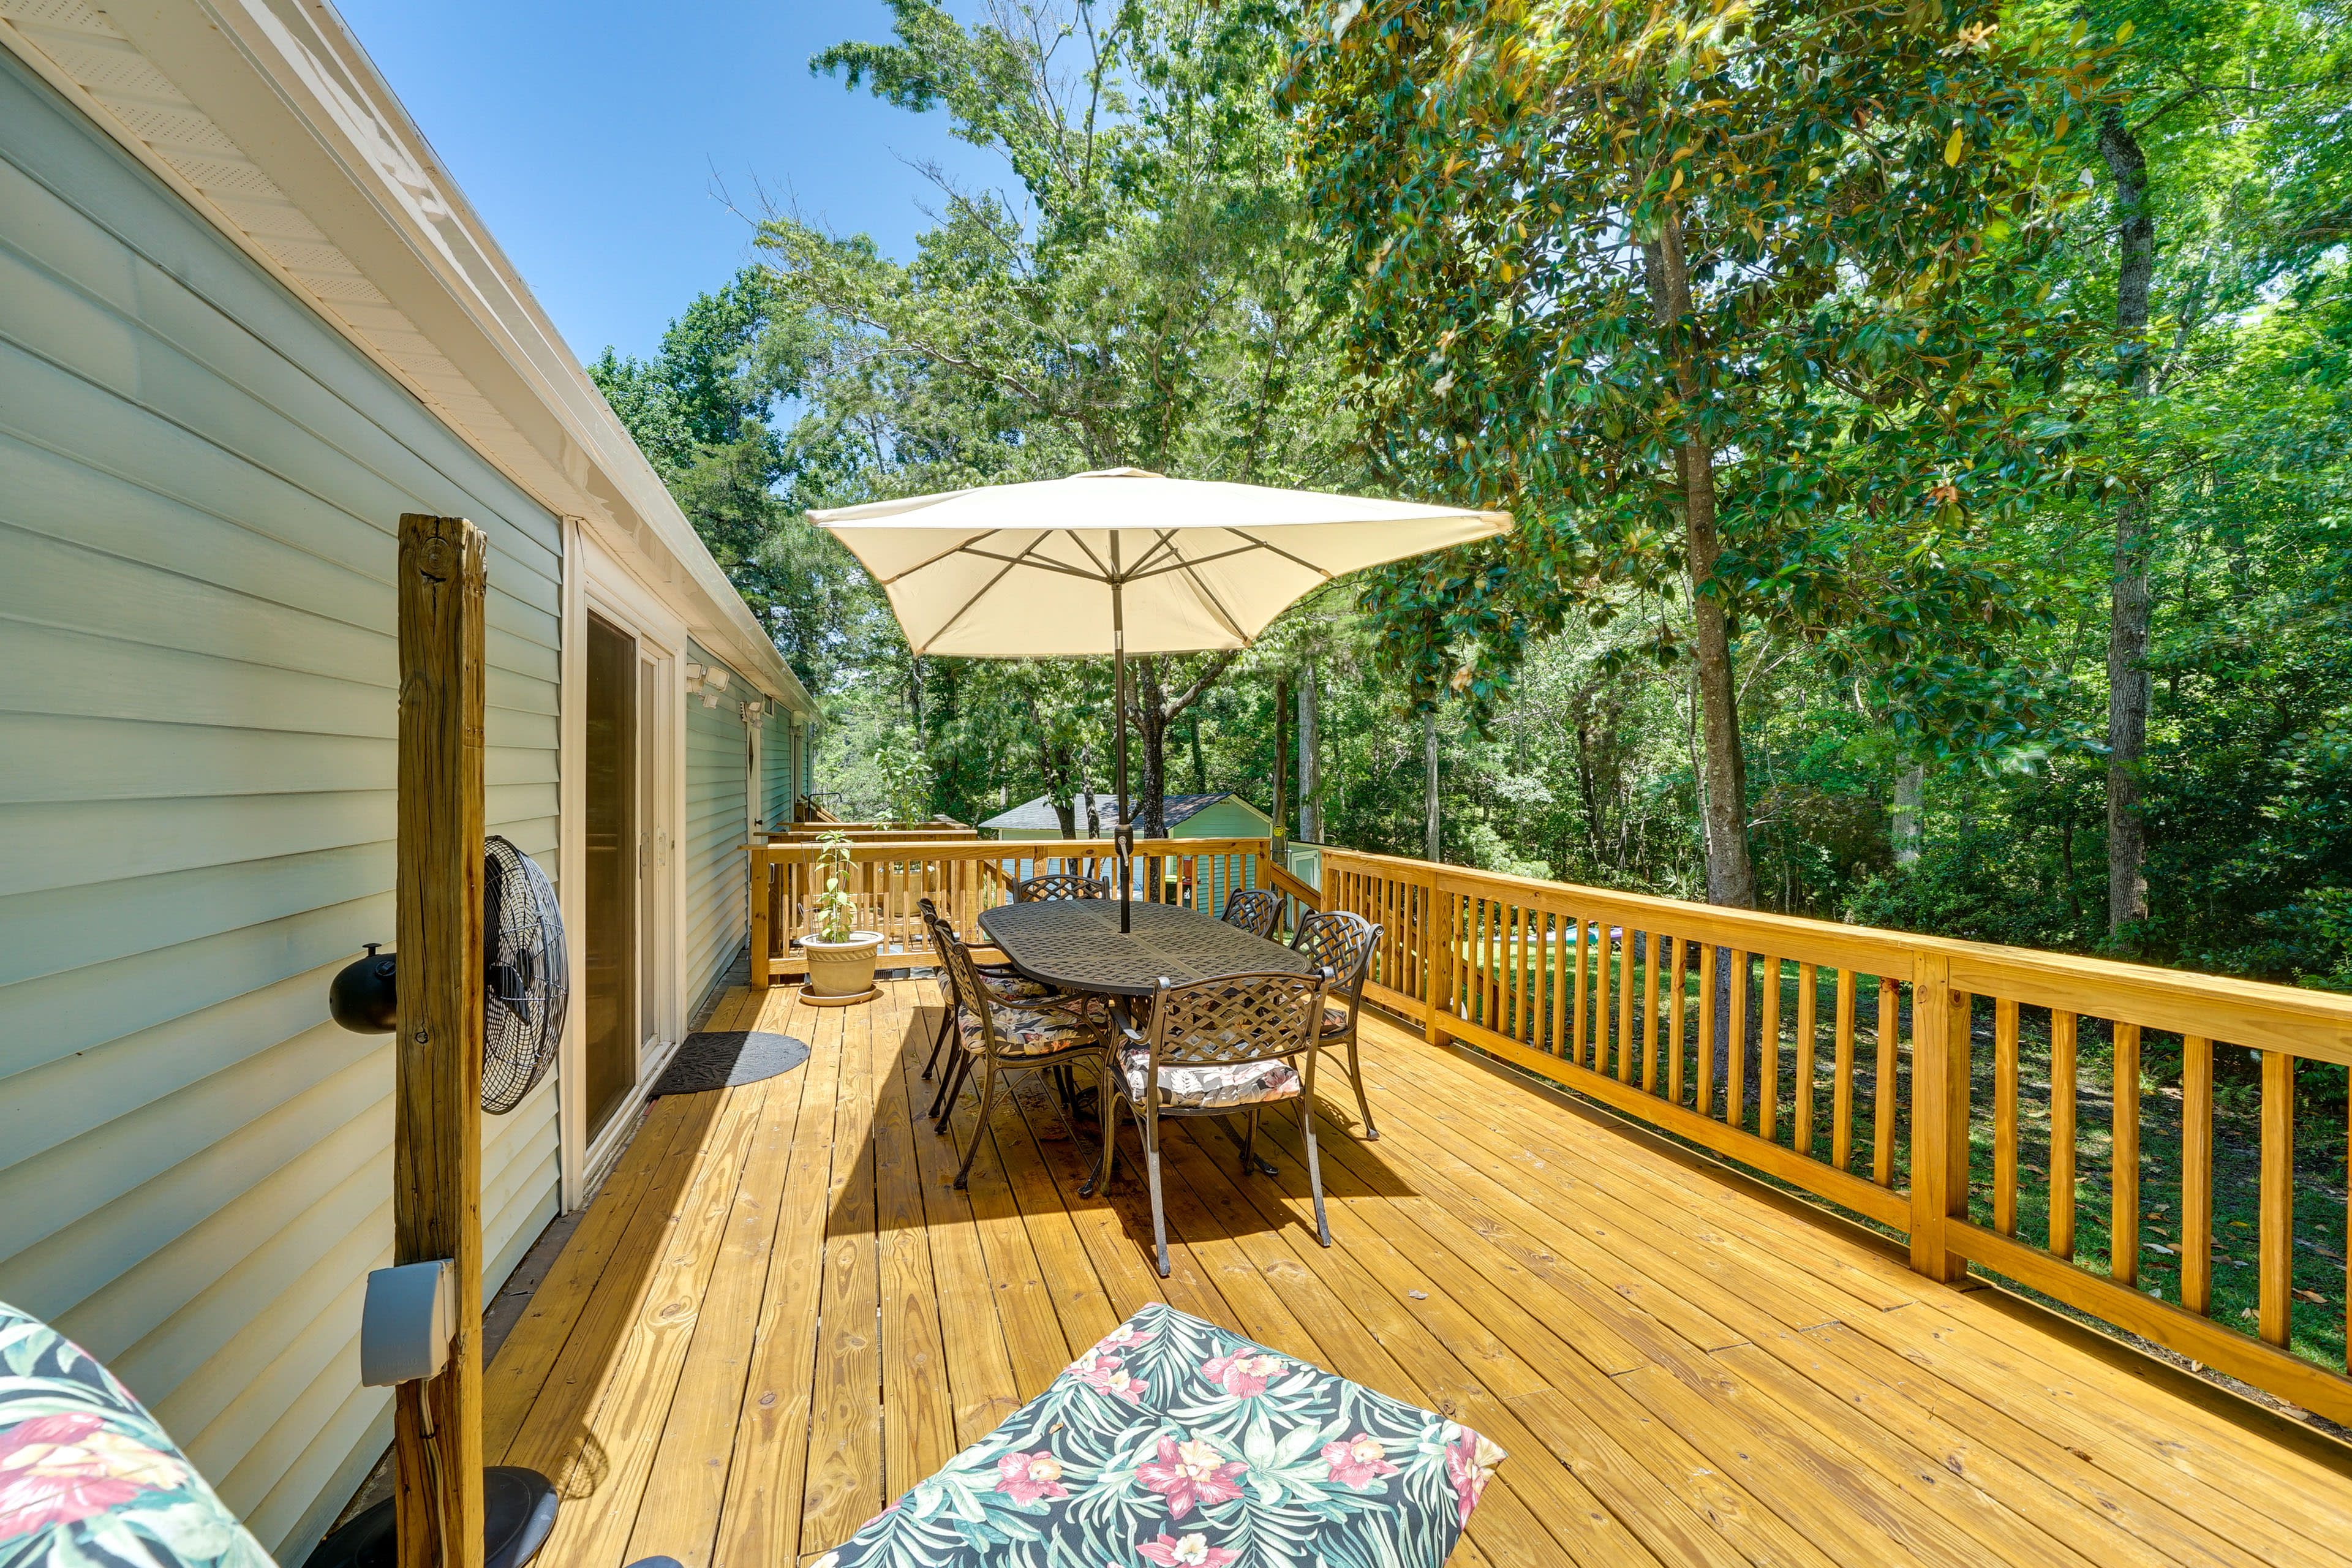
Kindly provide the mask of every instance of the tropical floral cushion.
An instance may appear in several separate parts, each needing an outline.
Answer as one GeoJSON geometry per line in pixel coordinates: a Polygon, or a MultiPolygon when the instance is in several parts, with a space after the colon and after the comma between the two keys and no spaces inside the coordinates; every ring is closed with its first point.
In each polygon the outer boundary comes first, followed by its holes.
{"type": "Polygon", "coordinates": [[[1053,988],[1024,978],[1013,971],[984,967],[977,971],[982,984],[996,1002],[1013,1005],[1034,1001],[1057,994],[1053,988]]]}
{"type": "Polygon", "coordinates": [[[1327,1005],[1324,1013],[1322,1031],[1326,1035],[1343,1033],[1350,1026],[1349,1010],[1345,1006],[1327,1005]]]}
{"type": "MultiPolygon", "coordinates": [[[[1094,1032],[1069,1013],[997,1005],[991,1010],[1000,1050],[1008,1055],[1047,1055],[1094,1041],[1094,1032]]],[[[968,1010],[958,1010],[958,1024],[965,1048],[978,1053],[984,1044],[980,1020],[968,1010]]]]}
{"type": "Polygon", "coordinates": [[[1039,1396],[815,1563],[814,1568],[1440,1568],[1454,1546],[1503,1451],[1474,1431],[1250,1342],[1160,1303],[1151,1303],[1091,1349],[1039,1396]]]}
{"type": "MultiPolygon", "coordinates": [[[[1161,1067],[1160,1074],[1163,1106],[1217,1109],[1270,1102],[1297,1096],[1302,1088],[1298,1074],[1284,1060],[1263,1060],[1244,1062],[1161,1067]]],[[[1120,1065],[1127,1079],[1130,1098],[1139,1103],[1143,1101],[1150,1066],[1149,1047],[1129,1045],[1120,1050],[1120,1065]]]]}
{"type": "Polygon", "coordinates": [[[39,1321],[0,1302],[0,1568],[271,1568],[271,1560],[136,1400],[93,1359],[39,1321]]]}

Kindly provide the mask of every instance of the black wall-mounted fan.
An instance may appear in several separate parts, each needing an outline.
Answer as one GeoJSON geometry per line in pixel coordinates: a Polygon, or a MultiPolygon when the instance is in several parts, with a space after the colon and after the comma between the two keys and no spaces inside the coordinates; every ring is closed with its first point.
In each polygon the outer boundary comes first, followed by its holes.
{"type": "MultiPolygon", "coordinates": [[[[483,941],[485,1016],[480,1105],[490,1115],[512,1111],[545,1075],[560,1047],[569,1000],[569,969],[562,921],[552,886],[537,863],[500,835],[485,839],[483,941]]],[[[337,1023],[358,1033],[390,1033],[396,1026],[396,955],[381,953],[372,942],[365,956],[346,966],[330,985],[329,1009],[337,1023]]]]}

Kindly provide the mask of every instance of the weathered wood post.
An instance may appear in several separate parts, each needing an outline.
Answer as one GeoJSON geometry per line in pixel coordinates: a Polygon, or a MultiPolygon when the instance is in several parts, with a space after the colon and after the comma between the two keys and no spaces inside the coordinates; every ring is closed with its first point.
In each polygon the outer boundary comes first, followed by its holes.
{"type": "Polygon", "coordinates": [[[770,988],[771,973],[769,955],[772,940],[770,924],[772,894],[770,885],[772,862],[768,846],[755,838],[749,846],[749,985],[756,993],[770,988]]]}
{"type": "Polygon", "coordinates": [[[428,1382],[401,1383],[395,1390],[396,1511],[399,1568],[480,1568],[484,1543],[480,1337],[479,1091],[484,1021],[481,915],[484,869],[484,534],[466,520],[404,514],[400,521],[397,574],[399,690],[396,903],[399,968],[394,1162],[394,1263],[455,1260],[456,1328],[445,1370],[428,1382]]]}

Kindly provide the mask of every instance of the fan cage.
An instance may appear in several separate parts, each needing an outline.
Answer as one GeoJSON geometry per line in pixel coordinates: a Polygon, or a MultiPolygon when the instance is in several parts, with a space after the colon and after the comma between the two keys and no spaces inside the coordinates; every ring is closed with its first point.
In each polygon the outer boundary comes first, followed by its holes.
{"type": "Polygon", "coordinates": [[[486,837],[483,938],[485,1018],[480,1102],[485,1112],[502,1115],[514,1110],[543,1079],[560,1047],[569,999],[569,973],[562,921],[551,883],[536,861],[500,835],[486,837]]]}

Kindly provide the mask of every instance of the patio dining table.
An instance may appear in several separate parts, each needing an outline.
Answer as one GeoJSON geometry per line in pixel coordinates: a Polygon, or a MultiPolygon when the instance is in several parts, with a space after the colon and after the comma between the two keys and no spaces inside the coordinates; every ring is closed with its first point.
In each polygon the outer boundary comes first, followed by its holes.
{"type": "MultiPolygon", "coordinates": [[[[1132,1013],[1131,1003],[1152,996],[1161,977],[1178,984],[1232,973],[1274,972],[1313,974],[1313,962],[1290,947],[1180,905],[1139,902],[1130,906],[1129,931],[1118,931],[1118,904],[1109,900],[1055,900],[1010,903],[981,911],[979,922],[985,935],[1024,977],[1066,991],[1108,996],[1124,1023],[1132,1013]]],[[[1253,1153],[1251,1163],[1265,1176],[1278,1173],[1273,1163],[1253,1153]]],[[[1239,1136],[1221,1120],[1218,1125],[1239,1144],[1239,1136]]]]}
{"type": "Polygon", "coordinates": [[[1139,902],[1130,906],[1130,931],[1118,931],[1118,905],[1109,900],[1065,900],[1010,903],[982,911],[978,921],[984,933],[1017,971],[1029,979],[1066,991],[1091,993],[1126,1001],[1150,996],[1162,976],[1177,984],[1236,973],[1276,971],[1302,974],[1313,973],[1312,962],[1290,948],[1180,905],[1139,902]]]}

